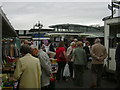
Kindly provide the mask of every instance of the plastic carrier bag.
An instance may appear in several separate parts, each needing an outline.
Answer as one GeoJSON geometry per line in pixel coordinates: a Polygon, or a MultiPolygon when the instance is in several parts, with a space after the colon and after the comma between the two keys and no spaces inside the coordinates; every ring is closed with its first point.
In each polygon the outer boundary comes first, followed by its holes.
{"type": "Polygon", "coordinates": [[[63,76],[68,77],[70,76],[70,73],[68,63],[67,63],[64,68],[63,75],[63,76]]]}

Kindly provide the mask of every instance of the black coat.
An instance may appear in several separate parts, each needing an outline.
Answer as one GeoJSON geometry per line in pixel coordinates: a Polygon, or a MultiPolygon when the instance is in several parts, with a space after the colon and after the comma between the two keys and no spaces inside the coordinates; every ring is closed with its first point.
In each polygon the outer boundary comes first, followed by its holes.
{"type": "Polygon", "coordinates": [[[115,56],[116,64],[116,68],[119,68],[120,70],[120,42],[117,46],[115,56]]]}
{"type": "Polygon", "coordinates": [[[87,56],[87,60],[89,60],[90,55],[90,51],[88,46],[84,46],[83,48],[85,51],[87,56]]]}
{"type": "Polygon", "coordinates": [[[52,44],[50,44],[49,49],[49,51],[55,52],[54,47],[52,44]]]}

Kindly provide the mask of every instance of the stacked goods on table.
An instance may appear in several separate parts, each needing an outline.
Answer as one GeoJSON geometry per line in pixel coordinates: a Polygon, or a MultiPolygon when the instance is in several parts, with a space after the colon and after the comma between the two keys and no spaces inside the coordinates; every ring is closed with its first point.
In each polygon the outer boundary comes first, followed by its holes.
{"type": "Polygon", "coordinates": [[[50,78],[50,83],[49,88],[50,90],[54,90],[55,88],[55,83],[57,70],[58,68],[57,59],[51,58],[50,57],[52,71],[52,74],[50,78]]]}
{"type": "Polygon", "coordinates": [[[50,58],[52,70],[52,73],[57,73],[58,66],[57,61],[57,59],[50,58]]]}
{"type": "Polygon", "coordinates": [[[48,54],[50,58],[52,71],[52,74],[50,78],[50,83],[49,88],[50,90],[54,90],[55,88],[55,83],[57,70],[58,68],[57,59],[55,59],[55,57],[56,53],[54,52],[50,52],[52,51],[48,52],[48,54]]]}
{"type": "Polygon", "coordinates": [[[4,89],[12,89],[10,90],[17,88],[18,81],[17,83],[17,81],[13,81],[13,75],[9,74],[1,74],[2,79],[2,83],[1,87],[4,89]]]}

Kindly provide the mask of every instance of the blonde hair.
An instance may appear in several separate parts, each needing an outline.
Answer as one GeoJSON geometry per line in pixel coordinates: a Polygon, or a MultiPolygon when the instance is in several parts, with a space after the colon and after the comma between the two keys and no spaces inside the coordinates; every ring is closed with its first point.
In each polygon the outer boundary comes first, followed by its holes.
{"type": "Polygon", "coordinates": [[[77,44],[78,48],[79,46],[82,47],[83,45],[82,41],[78,41],[77,44]]]}

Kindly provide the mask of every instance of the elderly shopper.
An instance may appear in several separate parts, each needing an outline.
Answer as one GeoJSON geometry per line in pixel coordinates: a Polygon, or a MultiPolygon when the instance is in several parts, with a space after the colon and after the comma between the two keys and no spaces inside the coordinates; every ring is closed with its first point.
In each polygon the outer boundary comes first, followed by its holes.
{"type": "Polygon", "coordinates": [[[48,87],[50,84],[50,75],[52,75],[51,63],[48,55],[45,51],[41,50],[43,49],[38,50],[37,47],[32,45],[31,47],[32,51],[32,55],[35,56],[37,56],[38,57],[41,64],[42,75],[41,78],[41,90],[48,90],[49,88],[48,87]]]}
{"type": "Polygon", "coordinates": [[[70,77],[73,78],[73,66],[74,58],[73,53],[75,49],[76,43],[75,42],[71,42],[69,47],[67,48],[67,52],[68,62],[70,73],[70,77]]]}
{"type": "Polygon", "coordinates": [[[74,55],[75,60],[74,61],[74,74],[75,72],[74,79],[74,84],[78,86],[81,86],[82,88],[83,84],[83,74],[85,69],[84,69],[86,65],[87,61],[87,59],[85,51],[83,48],[83,43],[80,41],[77,42],[77,47],[75,48],[74,55]]]}
{"type": "Polygon", "coordinates": [[[101,80],[103,69],[104,60],[107,56],[106,48],[100,43],[101,41],[98,37],[95,41],[95,43],[96,44],[92,45],[91,53],[92,59],[92,64],[91,68],[92,72],[92,83],[91,88],[97,87],[101,87],[101,80]]]}
{"type": "Polygon", "coordinates": [[[14,73],[14,77],[16,80],[20,80],[19,84],[19,88],[40,88],[41,86],[41,82],[40,84],[41,78],[41,69],[39,59],[34,57],[30,54],[31,51],[29,46],[25,44],[21,46],[20,51],[23,57],[18,60],[16,68],[14,73]]]}

